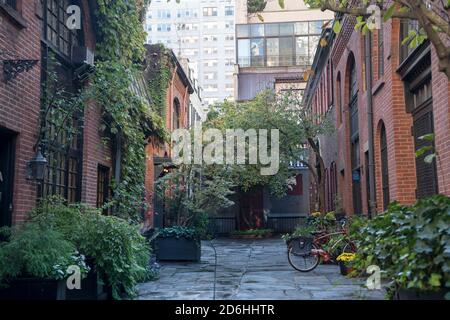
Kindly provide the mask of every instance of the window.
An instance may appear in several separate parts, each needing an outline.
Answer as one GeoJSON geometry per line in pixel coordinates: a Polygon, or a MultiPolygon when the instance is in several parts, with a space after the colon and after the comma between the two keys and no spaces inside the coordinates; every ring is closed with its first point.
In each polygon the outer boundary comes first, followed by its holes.
{"type": "Polygon", "coordinates": [[[238,25],[236,26],[237,30],[237,37],[240,38],[245,38],[250,36],[250,25],[238,25]]]}
{"type": "Polygon", "coordinates": [[[390,203],[389,180],[388,157],[388,149],[386,132],[384,123],[381,123],[380,136],[380,144],[381,164],[382,178],[383,200],[383,210],[386,210],[390,203]]]}
{"type": "Polygon", "coordinates": [[[294,51],[294,42],[292,37],[283,37],[279,39],[279,43],[280,53],[280,64],[282,66],[288,66],[293,65],[294,51]]]}
{"type": "Polygon", "coordinates": [[[217,8],[215,7],[204,7],[203,10],[203,16],[217,16],[217,8]]]}
{"type": "Polygon", "coordinates": [[[158,24],[157,27],[157,31],[164,32],[170,32],[171,30],[171,24],[158,24]]]}
{"type": "Polygon", "coordinates": [[[235,51],[233,47],[226,47],[225,50],[225,54],[228,55],[234,55],[235,51]]]}
{"type": "Polygon", "coordinates": [[[219,74],[216,72],[208,72],[204,73],[204,79],[207,80],[217,80],[217,76],[219,74]]]}
{"type": "Polygon", "coordinates": [[[181,108],[179,100],[176,98],[175,97],[173,104],[173,118],[172,129],[175,130],[180,128],[181,126],[181,122],[180,124],[181,118],[181,108]]]}
{"type": "Polygon", "coordinates": [[[384,38],[383,40],[384,35],[383,30],[383,25],[378,31],[378,78],[381,78],[384,74],[384,38]]]}
{"type": "MultiPolygon", "coordinates": [[[[109,199],[109,173],[110,171],[108,167],[106,167],[99,165],[98,168],[97,190],[97,208],[102,208],[108,203],[109,199]]],[[[103,214],[107,214],[107,209],[105,209],[103,214]]]]}
{"type": "Polygon", "coordinates": [[[309,34],[316,34],[320,35],[322,33],[323,21],[312,21],[314,22],[309,22],[309,34]]]}
{"type": "Polygon", "coordinates": [[[158,10],[157,15],[158,13],[158,18],[161,19],[169,19],[171,18],[171,14],[170,10],[162,9],[164,10],[158,10]]]}
{"type": "MultiPolygon", "coordinates": [[[[44,131],[42,150],[48,161],[43,184],[39,189],[39,196],[44,198],[53,195],[58,195],[66,199],[71,203],[80,201],[81,193],[82,121],[80,111],[75,108],[72,114],[49,103],[42,103],[42,111],[46,116],[43,121],[44,131]]],[[[56,82],[58,86],[58,91],[63,89],[68,98],[74,98],[79,95],[79,85],[75,80],[74,67],[69,63],[73,47],[83,45],[82,37],[79,37],[77,31],[72,31],[67,28],[66,23],[68,16],[65,9],[72,4],[78,4],[78,1],[58,0],[43,0],[42,4],[44,13],[43,22],[41,65],[41,79],[43,86],[42,94],[43,98],[54,95],[56,91],[56,82]],[[54,76],[49,77],[50,67],[54,76]],[[50,55],[54,56],[54,60],[50,59],[50,55]]]]}
{"type": "Polygon", "coordinates": [[[267,52],[267,66],[270,67],[275,67],[279,66],[280,60],[280,39],[276,38],[269,38],[266,40],[267,52]]]}
{"type": "Polygon", "coordinates": [[[264,66],[264,55],[265,57],[264,50],[264,39],[262,38],[253,38],[250,43],[251,49],[251,65],[254,66],[264,66]]]}
{"type": "Polygon", "coordinates": [[[349,104],[350,134],[351,165],[352,169],[352,181],[353,203],[353,209],[355,214],[362,214],[361,185],[361,170],[360,147],[359,128],[358,97],[358,87],[356,65],[354,57],[351,55],[348,66],[348,74],[349,104]]]}
{"type": "Polygon", "coordinates": [[[225,41],[234,41],[234,36],[232,35],[229,35],[225,36],[225,41]]]}
{"type": "Polygon", "coordinates": [[[238,40],[238,62],[241,67],[246,67],[250,66],[250,40],[248,39],[242,39],[238,40]]]}
{"type": "Polygon", "coordinates": [[[400,63],[406,60],[406,58],[417,48],[415,47],[411,48],[410,45],[413,40],[414,39],[411,39],[406,43],[403,44],[403,40],[407,38],[411,30],[412,31],[417,31],[420,29],[418,21],[414,20],[403,20],[401,21],[400,32],[400,63]]]}
{"type": "Polygon", "coordinates": [[[217,54],[218,52],[218,48],[204,48],[204,54],[217,54]]]}
{"type": "Polygon", "coordinates": [[[337,86],[336,90],[337,102],[337,115],[338,125],[342,124],[342,94],[341,92],[342,88],[341,81],[341,77],[340,72],[337,77],[336,86],[337,86]]]}
{"type": "Polygon", "coordinates": [[[70,5],[77,2],[66,0],[44,0],[43,5],[44,9],[44,17],[45,23],[43,24],[44,28],[44,38],[47,42],[50,45],[60,53],[67,57],[71,58],[72,47],[79,43],[77,30],[69,30],[66,25],[66,22],[69,16],[66,12],[66,8],[70,5]]]}
{"type": "Polygon", "coordinates": [[[266,66],[270,67],[283,66],[293,66],[295,65],[307,67],[311,65],[314,59],[316,50],[320,40],[320,36],[322,29],[323,21],[315,21],[311,22],[303,22],[275,23],[236,25],[236,35],[238,39],[238,51],[239,65],[242,67],[250,67],[254,61],[255,66],[266,66]],[[256,59],[251,59],[255,54],[247,48],[249,44],[253,50],[256,44],[265,50],[259,50],[266,56],[256,59]]]}
{"type": "Polygon", "coordinates": [[[217,67],[218,63],[218,61],[216,60],[205,60],[204,65],[204,67],[217,67]]]}
{"type": "Polygon", "coordinates": [[[232,6],[226,6],[225,9],[225,16],[233,16],[234,14],[234,7],[232,6]]]}
{"type": "Polygon", "coordinates": [[[2,0],[4,1],[0,1],[0,3],[3,3],[7,5],[16,10],[17,10],[17,4],[16,0],[2,0]]]}

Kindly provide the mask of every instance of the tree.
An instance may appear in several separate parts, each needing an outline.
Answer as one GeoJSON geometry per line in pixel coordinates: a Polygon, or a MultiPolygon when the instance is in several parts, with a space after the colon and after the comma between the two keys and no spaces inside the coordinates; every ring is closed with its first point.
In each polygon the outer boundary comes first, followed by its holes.
{"type": "Polygon", "coordinates": [[[206,126],[219,129],[223,131],[230,129],[256,130],[263,129],[269,130],[278,129],[280,134],[279,153],[279,170],[277,174],[270,176],[265,176],[260,174],[261,165],[237,164],[230,167],[230,175],[236,185],[247,191],[257,186],[267,186],[272,194],[280,197],[285,195],[295,182],[295,172],[289,169],[291,161],[299,161],[308,167],[318,187],[318,199],[317,206],[319,210],[324,211],[325,191],[324,173],[325,168],[318,144],[318,137],[332,132],[333,128],[330,122],[325,119],[319,119],[310,113],[302,104],[302,97],[294,91],[290,91],[280,94],[275,94],[270,91],[264,91],[256,96],[253,100],[241,103],[227,101],[214,107],[207,120],[206,126]],[[308,145],[314,153],[319,163],[317,167],[308,162],[308,145]]]}
{"type": "MultiPolygon", "coordinates": [[[[373,15],[373,10],[368,10],[369,6],[375,4],[379,6],[382,17],[386,21],[393,18],[416,20],[421,28],[416,31],[412,31],[403,42],[403,44],[409,43],[416,47],[427,39],[434,45],[439,61],[439,71],[445,73],[450,80],[450,0],[392,0],[388,1],[380,0],[364,0],[360,1],[338,0],[304,0],[304,2],[312,8],[319,8],[323,11],[328,10],[335,12],[353,16],[358,19],[358,23],[356,27],[360,29],[364,32],[370,30],[366,19],[373,15]]],[[[281,8],[284,8],[284,0],[278,0],[281,8]]],[[[339,32],[339,22],[335,27],[335,32],[339,32]]],[[[252,0],[254,1],[267,2],[264,0],[252,0]]]]}

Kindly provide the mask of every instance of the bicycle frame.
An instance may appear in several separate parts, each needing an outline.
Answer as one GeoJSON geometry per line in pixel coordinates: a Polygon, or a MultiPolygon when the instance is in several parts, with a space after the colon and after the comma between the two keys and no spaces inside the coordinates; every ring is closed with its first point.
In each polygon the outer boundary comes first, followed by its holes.
{"type": "Polygon", "coordinates": [[[312,254],[320,255],[325,263],[331,260],[332,260],[332,256],[329,252],[333,252],[340,243],[346,239],[347,233],[346,231],[338,231],[340,232],[335,232],[321,235],[317,237],[314,238],[313,243],[320,248],[317,250],[313,249],[312,254]],[[321,240],[322,240],[335,235],[343,235],[344,237],[341,238],[336,241],[331,247],[329,251],[324,250],[322,244],[321,245],[321,240]]]}

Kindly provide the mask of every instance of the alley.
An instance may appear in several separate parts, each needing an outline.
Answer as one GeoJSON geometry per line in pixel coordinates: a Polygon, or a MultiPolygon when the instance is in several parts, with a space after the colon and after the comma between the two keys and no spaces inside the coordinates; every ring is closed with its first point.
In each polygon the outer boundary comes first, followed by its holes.
{"type": "MultiPolygon", "coordinates": [[[[255,300],[276,299],[283,300],[372,299],[384,299],[384,291],[370,291],[362,286],[364,279],[349,279],[340,275],[338,267],[333,265],[322,265],[312,272],[303,274],[292,269],[287,260],[286,249],[284,242],[278,239],[256,240],[243,240],[221,239],[213,241],[217,254],[217,267],[216,300],[255,300]]],[[[202,262],[197,264],[187,263],[162,263],[160,278],[156,281],[138,285],[139,300],[213,300],[214,284],[214,270],[215,254],[210,242],[202,242],[202,262]]]]}

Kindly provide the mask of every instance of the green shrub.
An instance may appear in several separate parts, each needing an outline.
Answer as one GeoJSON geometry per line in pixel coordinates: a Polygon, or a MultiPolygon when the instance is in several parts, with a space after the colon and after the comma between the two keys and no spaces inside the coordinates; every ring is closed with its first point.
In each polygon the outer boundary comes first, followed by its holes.
{"type": "Polygon", "coordinates": [[[62,201],[52,199],[44,202],[36,209],[33,215],[33,222],[46,225],[53,230],[62,234],[65,240],[71,243],[92,262],[95,269],[112,289],[113,298],[119,299],[122,289],[128,297],[133,297],[135,293],[134,288],[137,283],[148,280],[153,274],[149,267],[151,249],[146,239],[140,233],[136,225],[132,225],[120,218],[101,215],[100,211],[83,205],[67,205],[62,201]]]}
{"type": "Polygon", "coordinates": [[[199,234],[196,228],[190,227],[176,226],[172,226],[174,227],[170,227],[159,230],[158,237],[163,238],[184,238],[190,240],[199,240],[199,234]]]}
{"type": "Polygon", "coordinates": [[[12,230],[9,241],[0,245],[0,283],[4,283],[19,277],[30,277],[44,279],[63,279],[67,277],[67,268],[72,265],[76,265],[80,267],[82,274],[86,274],[90,269],[86,266],[84,257],[78,253],[74,244],[64,238],[62,234],[45,226],[38,223],[29,223],[21,230],[12,230]]]}
{"type": "Polygon", "coordinates": [[[355,262],[355,267],[362,271],[370,265],[378,265],[386,277],[393,280],[393,283],[402,288],[409,288],[419,290],[432,290],[450,286],[450,197],[439,195],[427,199],[421,200],[414,206],[405,206],[394,203],[389,207],[388,211],[369,221],[366,226],[362,227],[358,241],[358,252],[355,262]]]}

